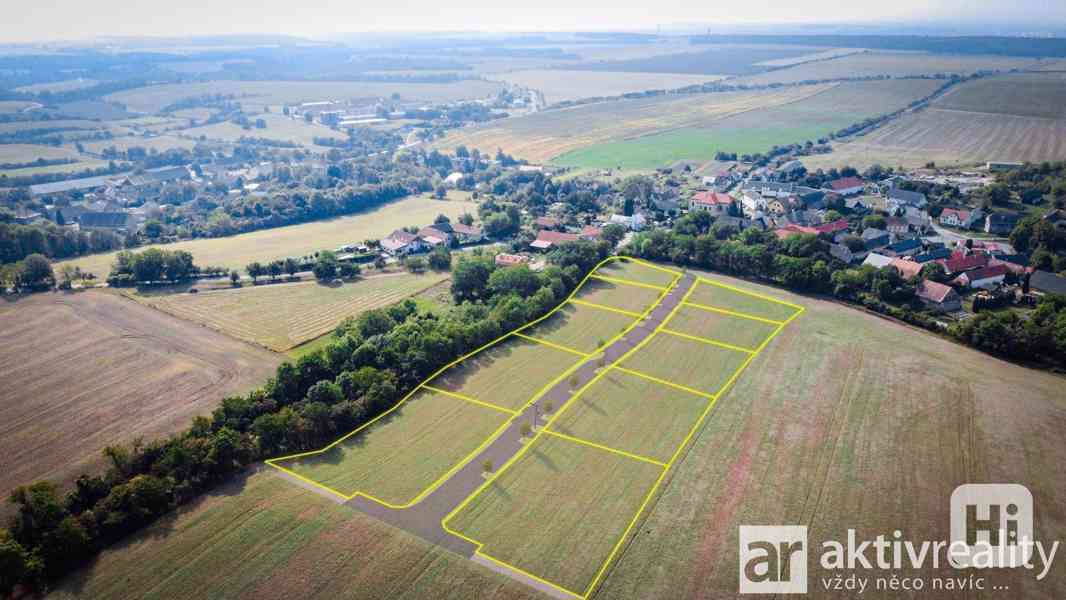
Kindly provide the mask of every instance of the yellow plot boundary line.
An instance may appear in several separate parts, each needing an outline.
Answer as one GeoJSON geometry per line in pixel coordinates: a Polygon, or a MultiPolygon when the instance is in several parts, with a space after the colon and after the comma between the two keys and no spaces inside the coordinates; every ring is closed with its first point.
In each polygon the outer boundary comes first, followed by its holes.
{"type": "MultiPolygon", "coordinates": [[[[799,310],[784,321],[778,323],[775,329],[744,361],[733,373],[716,394],[710,394],[618,366],[662,331],[665,325],[685,303],[703,279],[699,279],[663,322],[657,327],[655,332],[621,356],[607,368],[600,371],[587,383],[571,395],[571,397],[526,446],[513,456],[485,482],[447,515],[442,520],[442,526],[446,531],[476,545],[476,554],[512,570],[583,600],[587,600],[601,580],[623,544],[657,492],[665,476],[673,466],[682,452],[687,446],[719,399],[735,382],[740,375],[754,359],[787,325],[805,311],[804,307],[767,297],[763,298],[786,305],[795,307],[799,310]],[[550,431],[556,419],[583,393],[611,369],[615,369],[710,398],[706,406],[683,440],[677,447],[662,471],[647,493],[633,517],[587,588],[580,594],[537,576],[506,562],[495,558],[482,551],[483,543],[448,527],[448,522],[519,459],[533,444],[540,435],[556,435],[560,437],[558,433],[550,431]]],[[[645,314],[650,314],[651,310],[661,302],[663,295],[645,314]]]]}
{"type": "Polygon", "coordinates": [[[591,278],[622,285],[627,285],[651,289],[659,291],[669,290],[668,287],[654,285],[618,277],[599,275],[593,275],[591,278]]]}
{"type": "Polygon", "coordinates": [[[685,301],[684,305],[703,310],[737,317],[766,323],[775,325],[779,325],[784,322],[778,321],[744,313],[696,303],[685,301]]]}
{"type": "Polygon", "coordinates": [[[715,397],[715,393],[709,393],[660,378],[649,375],[645,373],[617,365],[612,365],[611,369],[667,386],[710,399],[715,397]]]}
{"type": "Polygon", "coordinates": [[[589,357],[593,355],[559,344],[538,338],[515,332],[515,336],[532,342],[584,357],[589,357]]]}
{"type": "Polygon", "coordinates": [[[546,429],[545,434],[602,450],[607,452],[616,454],[640,461],[656,465],[665,468],[667,464],[651,458],[621,450],[581,438],[546,429]]]}
{"type": "Polygon", "coordinates": [[[662,328],[661,332],[678,337],[698,342],[716,346],[731,350],[748,354],[753,354],[755,350],[730,344],[709,338],[684,333],[673,330],[662,328]]]}
{"type": "MultiPolygon", "coordinates": [[[[644,314],[599,304],[576,299],[570,299],[571,303],[596,309],[604,310],[626,315],[634,318],[643,319],[644,314]]],[[[657,298],[656,305],[659,303],[657,298]]]]}
{"type": "MultiPolygon", "coordinates": [[[[431,493],[467,464],[502,434],[511,423],[514,417],[507,419],[475,449],[408,502],[401,504],[391,503],[359,490],[348,495],[276,463],[322,454],[374,424],[399,408],[443,372],[465,360],[550,317],[571,301],[589,279],[600,267],[614,260],[630,261],[675,275],[672,286],[682,277],[682,273],[661,267],[642,260],[628,257],[611,256],[604,259],[593,268],[570,293],[568,297],[543,316],[497,338],[441,367],[413,389],[393,406],[376,417],[320,449],[293,454],[266,460],[265,464],[317,488],[346,500],[362,497],[392,509],[401,510],[415,505],[431,493]]],[[[589,355],[577,361],[533,395],[515,414],[519,414],[555,385],[562,381],[593,356],[589,355]]],[[[625,335],[641,321],[636,320],[605,344],[609,345],[625,335]]],[[[666,292],[664,291],[644,313],[649,314],[666,292]]]]}
{"type": "Polygon", "coordinates": [[[493,404],[481,401],[468,396],[464,395],[444,389],[431,386],[427,384],[423,384],[421,388],[432,392],[437,393],[467,402],[482,406],[491,409],[511,415],[518,415],[519,412],[493,404]]]}

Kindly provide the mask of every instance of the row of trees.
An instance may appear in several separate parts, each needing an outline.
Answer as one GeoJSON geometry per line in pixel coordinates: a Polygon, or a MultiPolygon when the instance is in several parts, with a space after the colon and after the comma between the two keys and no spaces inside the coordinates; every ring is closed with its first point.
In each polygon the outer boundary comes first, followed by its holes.
{"type": "Polygon", "coordinates": [[[185,280],[200,274],[200,270],[194,265],[192,253],[181,250],[172,251],[158,248],[149,248],[141,252],[122,251],[117,254],[107,281],[112,286],[119,287],[166,281],[171,283],[185,280]]]}
{"type": "Polygon", "coordinates": [[[5,221],[5,211],[0,210],[0,264],[18,262],[32,254],[39,254],[52,259],[63,259],[92,253],[109,251],[123,247],[123,238],[110,232],[102,231],[75,231],[52,223],[23,225],[5,221]]]}
{"type": "Polygon", "coordinates": [[[226,397],[210,416],[197,417],[189,429],[165,439],[105,449],[109,466],[103,474],[79,476],[73,490],[64,496],[48,481],[18,488],[10,497],[17,511],[7,530],[0,530],[0,594],[9,593],[16,584],[39,587],[67,573],[105,547],[155,520],[161,515],[235,475],[247,465],[266,458],[317,448],[384,412],[429,375],[446,364],[546,312],[563,299],[608,250],[606,245],[581,242],[563,246],[550,256],[551,266],[537,274],[523,267],[498,271],[490,255],[475,253],[459,263],[478,273],[475,301],[465,301],[443,314],[420,312],[410,299],[388,308],[370,311],[339,325],[328,347],[282,365],[265,385],[243,396],[226,397]]]}

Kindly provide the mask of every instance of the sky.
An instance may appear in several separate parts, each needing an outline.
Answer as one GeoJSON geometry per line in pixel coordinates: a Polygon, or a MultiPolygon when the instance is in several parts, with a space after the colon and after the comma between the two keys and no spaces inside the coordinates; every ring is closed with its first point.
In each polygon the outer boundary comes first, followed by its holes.
{"type": "Polygon", "coordinates": [[[491,0],[392,0],[377,3],[364,0],[312,0],[304,3],[291,0],[52,0],[41,2],[18,2],[10,6],[0,24],[0,42],[22,42],[83,39],[111,36],[175,36],[256,33],[326,36],[352,32],[487,31],[654,30],[657,25],[688,24],[726,25],[767,23],[916,22],[927,20],[995,21],[999,19],[1036,23],[1066,23],[1066,2],[1057,0],[853,0],[846,2],[838,0],[746,0],[740,3],[717,0],[658,0],[654,2],[566,0],[507,1],[491,0]]]}

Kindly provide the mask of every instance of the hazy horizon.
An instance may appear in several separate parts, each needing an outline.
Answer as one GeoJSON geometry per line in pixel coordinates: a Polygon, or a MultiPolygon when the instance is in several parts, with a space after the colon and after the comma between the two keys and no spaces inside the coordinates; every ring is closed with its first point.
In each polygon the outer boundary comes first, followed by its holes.
{"type": "Polygon", "coordinates": [[[22,5],[17,16],[0,24],[0,43],[19,43],[121,37],[176,37],[257,34],[277,34],[322,38],[356,33],[539,32],[590,30],[652,31],[659,27],[676,28],[765,26],[779,24],[920,24],[926,22],[981,26],[991,31],[1012,26],[1012,31],[1037,35],[1062,30],[1066,19],[1066,2],[1056,6],[1037,0],[1020,0],[1009,5],[956,0],[933,1],[901,0],[890,4],[866,1],[843,6],[829,0],[812,0],[806,3],[780,6],[769,0],[755,0],[731,8],[723,15],[717,6],[685,0],[659,1],[651,11],[645,6],[590,3],[579,5],[559,0],[545,0],[534,5],[514,5],[475,0],[441,10],[440,4],[421,0],[404,0],[384,5],[355,5],[337,0],[323,0],[311,6],[271,0],[260,2],[237,0],[221,5],[203,0],[163,5],[100,0],[91,4],[62,0],[53,3],[22,5]],[[1032,26],[1032,32],[1017,29],[1032,26]]]}

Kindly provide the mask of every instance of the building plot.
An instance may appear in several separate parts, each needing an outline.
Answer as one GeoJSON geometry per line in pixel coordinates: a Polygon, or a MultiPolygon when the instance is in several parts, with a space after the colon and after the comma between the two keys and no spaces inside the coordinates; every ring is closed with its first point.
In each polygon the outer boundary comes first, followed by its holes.
{"type": "Polygon", "coordinates": [[[451,367],[429,382],[430,387],[455,393],[509,410],[518,410],[548,385],[585,357],[550,346],[516,336],[512,336],[505,341],[481,351],[451,367]]]}
{"type": "Polygon", "coordinates": [[[534,326],[521,332],[525,336],[585,353],[593,353],[602,347],[632,324],[636,317],[575,303],[567,303],[548,318],[534,326]]]}
{"type": "Polygon", "coordinates": [[[621,362],[620,367],[628,372],[646,375],[658,380],[685,387],[700,393],[712,395],[717,394],[749,357],[752,353],[662,331],[621,362]]]}
{"type": "Polygon", "coordinates": [[[680,273],[667,269],[650,265],[632,260],[620,259],[605,264],[598,268],[595,273],[600,276],[620,279],[662,287],[668,287],[679,277],[680,273]]]}
{"type": "Polygon", "coordinates": [[[664,462],[669,461],[697,421],[709,401],[707,397],[684,391],[618,370],[612,369],[567,405],[552,423],[548,430],[595,443],[629,453],[664,462]]]}
{"type": "Polygon", "coordinates": [[[777,329],[778,325],[772,323],[715,311],[690,305],[681,305],[664,325],[664,329],[714,340],[753,351],[777,329]]]}
{"type": "Polygon", "coordinates": [[[798,306],[778,301],[706,279],[700,279],[693,291],[686,300],[686,304],[692,304],[718,311],[728,313],[739,313],[743,316],[748,316],[780,323],[795,315],[802,309],[798,306]]]}
{"type": "Polygon", "coordinates": [[[579,304],[594,305],[608,310],[613,309],[637,317],[656,302],[662,293],[659,289],[626,284],[594,278],[589,278],[582,286],[580,291],[575,295],[573,301],[579,304]]]}
{"type": "Polygon", "coordinates": [[[383,503],[399,506],[411,503],[462,462],[511,418],[510,413],[441,393],[420,390],[397,408],[325,449],[274,461],[274,465],[341,496],[352,498],[359,493],[383,503]]]}
{"type": "Polygon", "coordinates": [[[579,596],[583,596],[625,532],[629,523],[664,472],[662,466],[550,435],[543,435],[486,486],[445,519],[447,530],[482,543],[479,554],[534,576],[579,596]]]}

